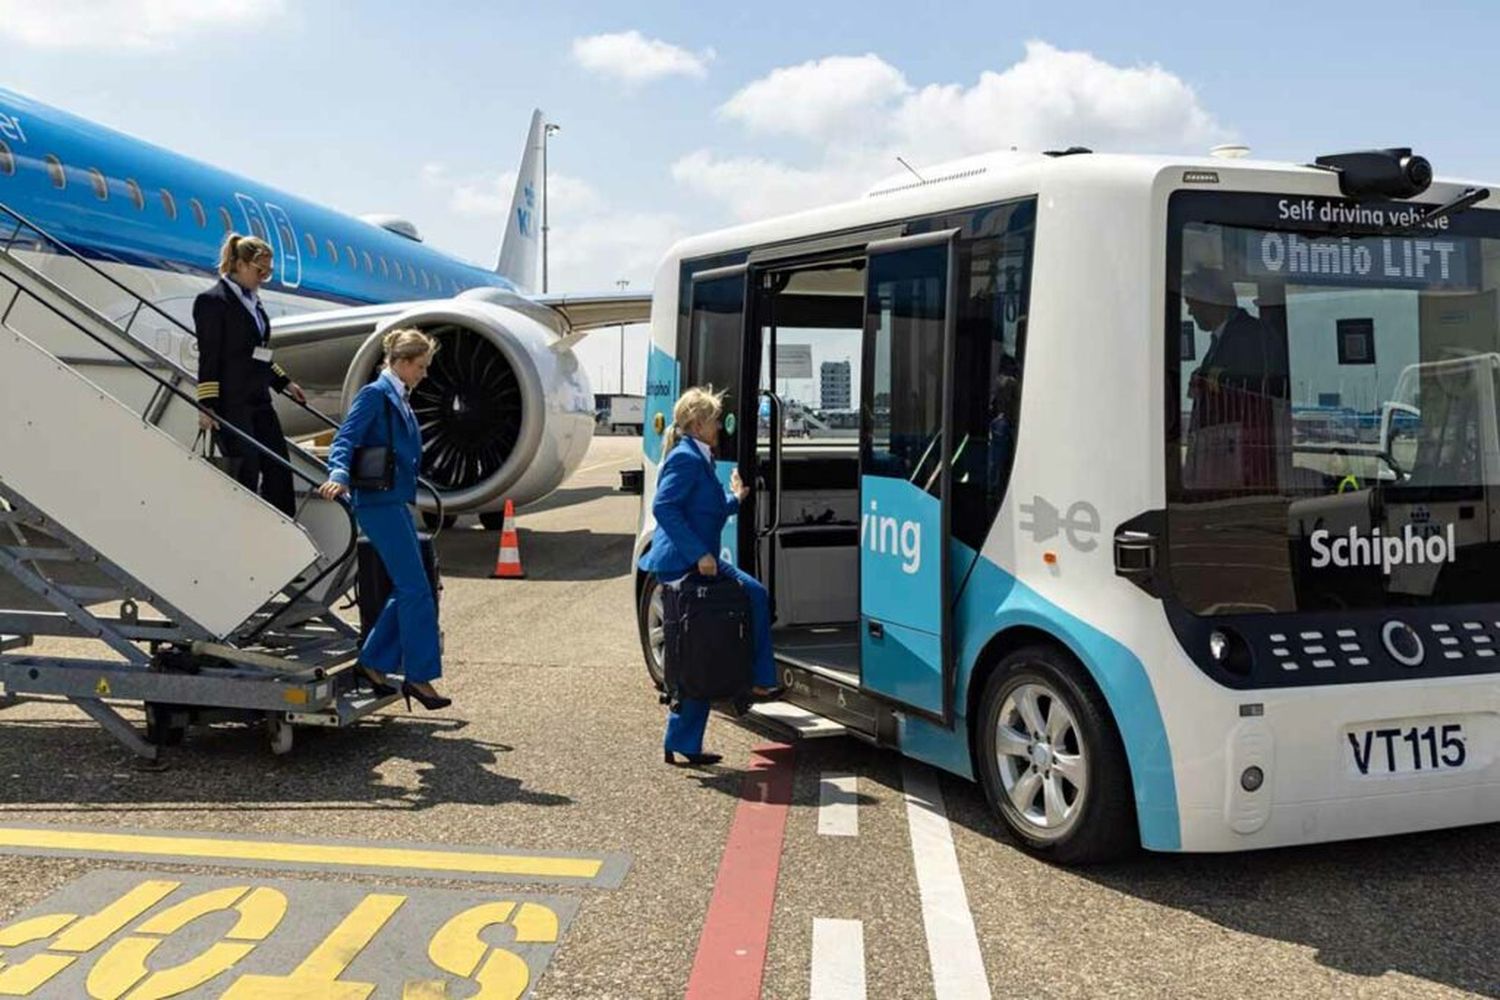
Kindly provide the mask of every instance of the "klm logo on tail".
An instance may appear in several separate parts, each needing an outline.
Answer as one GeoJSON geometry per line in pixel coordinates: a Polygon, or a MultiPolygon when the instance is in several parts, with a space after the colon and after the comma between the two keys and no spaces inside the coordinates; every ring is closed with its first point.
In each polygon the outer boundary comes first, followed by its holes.
{"type": "Polygon", "coordinates": [[[515,209],[518,231],[524,236],[534,238],[533,222],[535,207],[535,192],[533,186],[529,183],[524,186],[522,194],[524,203],[517,205],[515,209]]]}

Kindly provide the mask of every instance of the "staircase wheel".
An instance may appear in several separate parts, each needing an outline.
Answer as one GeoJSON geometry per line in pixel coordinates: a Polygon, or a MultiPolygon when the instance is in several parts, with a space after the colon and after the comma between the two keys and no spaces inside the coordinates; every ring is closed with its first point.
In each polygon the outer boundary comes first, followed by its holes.
{"type": "Polygon", "coordinates": [[[279,756],[287,754],[292,750],[294,742],[294,728],[281,714],[271,714],[266,717],[266,727],[269,746],[273,754],[279,756]]]}

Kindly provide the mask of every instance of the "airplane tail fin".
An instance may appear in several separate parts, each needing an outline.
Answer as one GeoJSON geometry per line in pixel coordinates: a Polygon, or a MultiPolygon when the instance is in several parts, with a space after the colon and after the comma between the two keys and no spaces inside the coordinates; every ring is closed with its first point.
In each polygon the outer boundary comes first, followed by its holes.
{"type": "Polygon", "coordinates": [[[510,207],[505,231],[495,272],[513,282],[520,292],[531,293],[538,290],[539,240],[541,221],[541,147],[543,142],[544,116],[538,108],[533,113],[510,207]]]}

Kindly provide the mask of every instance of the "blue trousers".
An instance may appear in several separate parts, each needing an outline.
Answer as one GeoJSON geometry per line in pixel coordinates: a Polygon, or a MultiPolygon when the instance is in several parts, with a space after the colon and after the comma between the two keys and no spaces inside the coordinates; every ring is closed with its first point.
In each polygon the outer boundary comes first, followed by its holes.
{"type": "MultiPolygon", "coordinates": [[[[750,601],[754,648],[753,657],[753,685],[765,688],[774,687],[777,681],[771,639],[769,597],[767,589],[754,577],[719,559],[718,574],[736,579],[745,589],[750,601]]],[[[670,712],[664,740],[664,749],[683,754],[701,753],[710,707],[710,702],[694,699],[681,699],[677,711],[670,712]]]]}
{"type": "Polygon", "coordinates": [[[393,584],[393,591],[361,648],[360,662],[382,673],[397,672],[413,683],[428,682],[442,675],[436,606],[421,556],[417,535],[410,511],[404,503],[361,507],[356,510],[358,523],[376,550],[393,584]]]}

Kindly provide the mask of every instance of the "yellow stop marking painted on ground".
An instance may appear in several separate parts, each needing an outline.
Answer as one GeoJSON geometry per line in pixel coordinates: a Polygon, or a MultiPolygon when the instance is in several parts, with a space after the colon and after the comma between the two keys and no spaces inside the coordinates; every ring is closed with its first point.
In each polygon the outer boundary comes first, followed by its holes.
{"type": "Polygon", "coordinates": [[[424,848],[383,847],[354,844],[322,844],[161,835],[90,832],[52,828],[0,827],[0,850],[70,852],[83,854],[115,856],[143,856],[163,859],[310,865],[334,870],[371,869],[450,873],[461,875],[528,877],[542,879],[595,880],[605,865],[603,859],[560,857],[506,853],[476,853],[424,848]]]}

